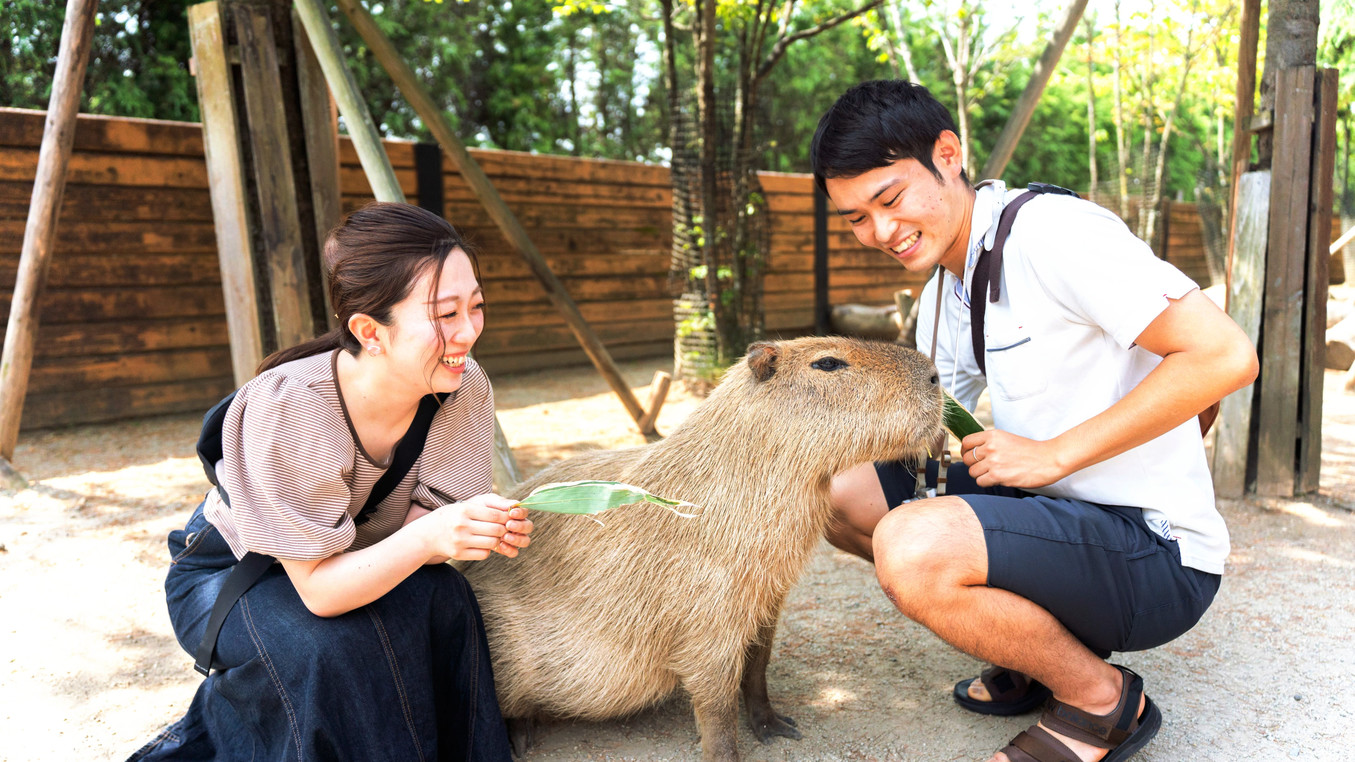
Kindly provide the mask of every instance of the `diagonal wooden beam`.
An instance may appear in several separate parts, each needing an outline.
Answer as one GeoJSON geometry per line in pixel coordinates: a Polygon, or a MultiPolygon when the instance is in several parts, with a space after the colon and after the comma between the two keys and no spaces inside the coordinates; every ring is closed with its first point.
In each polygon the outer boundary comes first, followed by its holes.
{"type": "MultiPolygon", "coordinates": [[[[343,116],[367,177],[378,200],[404,202],[405,198],[370,114],[358,91],[355,80],[344,61],[337,37],[326,12],[316,0],[295,0],[295,11],[303,26],[340,112],[343,116]]],[[[501,493],[522,480],[522,475],[496,414],[494,429],[494,482],[501,493]]]]}
{"type": "Polygon", "coordinates": [[[1088,0],[1073,0],[1057,26],[1054,35],[1038,60],[1025,89],[1019,97],[1005,126],[995,142],[994,147],[987,159],[978,179],[998,178],[1004,172],[1046,86],[1068,42],[1071,38],[1085,10],[1088,0]]]}
{"type": "MultiPolygon", "coordinates": [[[[51,259],[69,159],[72,151],[76,122],[90,50],[97,0],[68,0],[60,47],[19,264],[0,363],[0,460],[5,466],[0,471],[12,473],[7,464],[13,458],[31,369],[38,324],[37,302],[42,293],[51,259]]],[[[8,483],[18,486],[11,477],[8,483]]]]}
{"type": "Polygon", "coordinates": [[[653,416],[648,417],[621,374],[606,348],[582,316],[579,308],[485,174],[456,135],[445,115],[358,0],[338,0],[338,4],[404,97],[427,127],[511,245],[525,260],[552,303],[561,313],[587,355],[645,435],[654,432],[653,416]]]}

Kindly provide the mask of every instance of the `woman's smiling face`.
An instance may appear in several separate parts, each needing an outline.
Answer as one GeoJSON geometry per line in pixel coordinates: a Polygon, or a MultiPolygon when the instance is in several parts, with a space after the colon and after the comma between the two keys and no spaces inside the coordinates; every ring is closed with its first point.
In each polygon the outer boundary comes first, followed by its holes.
{"type": "Polygon", "coordinates": [[[431,285],[435,272],[432,267],[426,269],[405,298],[394,307],[388,337],[390,359],[399,373],[411,382],[422,385],[426,394],[430,381],[433,391],[444,393],[459,389],[465,369],[465,359],[484,327],[484,297],[469,258],[461,249],[454,249],[445,260],[436,290],[431,285]]]}

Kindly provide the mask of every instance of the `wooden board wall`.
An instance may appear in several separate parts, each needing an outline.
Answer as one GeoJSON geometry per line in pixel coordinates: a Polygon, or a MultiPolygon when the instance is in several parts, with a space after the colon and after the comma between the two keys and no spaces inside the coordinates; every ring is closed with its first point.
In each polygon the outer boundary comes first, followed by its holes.
{"type": "MultiPolygon", "coordinates": [[[[26,429],[205,409],[233,388],[230,353],[200,127],[195,123],[80,116],[52,266],[42,303],[39,341],[22,424],[26,429]]],[[[666,168],[623,162],[474,150],[476,157],[616,359],[651,356],[661,365],[672,351],[671,286],[668,277],[672,197],[666,168]]],[[[522,260],[512,253],[463,180],[445,163],[446,216],[478,247],[490,312],[476,354],[491,373],[586,363],[584,354],[522,260]]],[[[813,183],[808,175],[767,173],[762,179],[769,206],[772,245],[766,284],[767,328],[772,337],[800,336],[813,330],[813,183]]],[[[0,108],[0,311],[8,312],[43,128],[44,112],[0,108]]],[[[922,281],[881,255],[861,247],[846,224],[829,211],[830,302],[888,305],[895,290],[920,286],[922,281]]],[[[1193,204],[1171,205],[1169,258],[1206,286],[1209,278],[1193,204]]],[[[350,142],[341,143],[341,189],[345,212],[373,198],[350,142]]],[[[388,140],[386,148],[409,200],[418,199],[412,142],[388,140]]]]}

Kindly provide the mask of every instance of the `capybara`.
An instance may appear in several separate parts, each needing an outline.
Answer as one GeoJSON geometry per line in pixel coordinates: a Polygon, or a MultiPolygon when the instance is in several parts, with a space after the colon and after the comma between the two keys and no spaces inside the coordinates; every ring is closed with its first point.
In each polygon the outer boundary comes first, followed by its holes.
{"type": "MultiPolygon", "coordinates": [[[[800,738],[793,721],[774,712],[768,700],[765,673],[780,609],[830,520],[829,481],[834,474],[859,463],[915,456],[937,437],[942,421],[942,394],[933,364],[920,353],[891,344],[833,337],[757,343],[678,429],[665,439],[642,447],[583,454],[548,467],[513,492],[517,499],[544,483],[597,479],[625,482],[662,496],[698,504],[697,518],[684,518],[653,504],[625,506],[600,515],[603,526],[587,517],[535,512],[532,546],[513,561],[499,556],[464,567],[483,610],[501,708],[510,722],[545,717],[598,720],[631,714],[664,700],[680,685],[691,695],[705,760],[737,760],[738,697],[741,689],[755,735],[765,743],[777,735],[800,738]]],[[[515,732],[515,744],[527,741],[525,733],[515,732]]]]}

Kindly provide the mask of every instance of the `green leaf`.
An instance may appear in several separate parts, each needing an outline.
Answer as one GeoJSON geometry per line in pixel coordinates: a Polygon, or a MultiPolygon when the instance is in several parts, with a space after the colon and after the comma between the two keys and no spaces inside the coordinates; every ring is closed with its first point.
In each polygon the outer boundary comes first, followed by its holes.
{"type": "Polygon", "coordinates": [[[640,488],[616,482],[592,480],[562,483],[551,483],[537,488],[518,504],[531,510],[580,515],[592,515],[622,506],[647,502],[661,505],[684,517],[696,515],[681,513],[680,508],[697,507],[692,504],[654,495],[640,488]]]}
{"type": "Polygon", "coordinates": [[[976,419],[947,392],[943,390],[944,398],[944,425],[957,439],[962,440],[967,436],[984,430],[983,426],[978,423],[976,419]]]}

